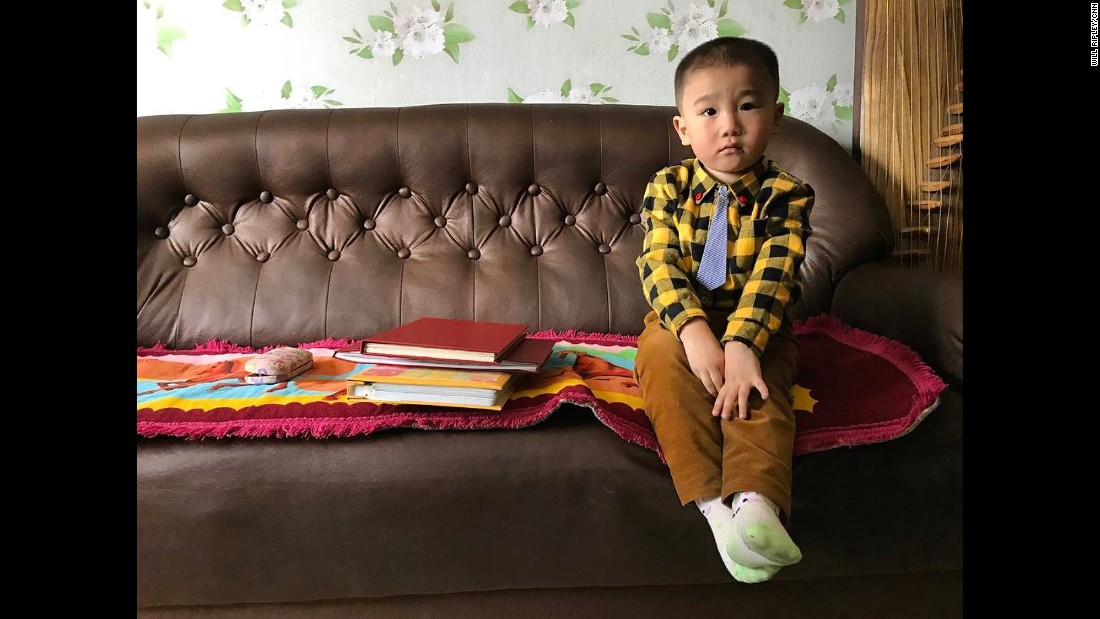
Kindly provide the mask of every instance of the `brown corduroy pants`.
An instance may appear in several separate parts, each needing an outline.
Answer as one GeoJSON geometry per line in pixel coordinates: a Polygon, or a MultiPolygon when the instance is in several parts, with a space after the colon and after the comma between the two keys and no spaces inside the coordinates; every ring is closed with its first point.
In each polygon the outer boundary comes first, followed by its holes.
{"type": "MultiPolygon", "coordinates": [[[[781,508],[784,522],[791,516],[791,468],[795,423],[791,397],[799,359],[797,342],[787,323],[770,337],[761,361],[761,371],[770,396],[764,401],[754,388],[749,401],[750,419],[725,420],[711,415],[714,399],[691,371],[682,342],[662,325],[656,313],[651,311],[645,318],[645,328],[639,339],[635,367],[635,377],[642,391],[646,411],[668,464],[679,499],[685,505],[697,499],[719,496],[724,500],[736,492],[753,491],[761,493],[781,508]]],[[[708,313],[708,322],[719,339],[726,328],[726,314],[708,313]]]]}

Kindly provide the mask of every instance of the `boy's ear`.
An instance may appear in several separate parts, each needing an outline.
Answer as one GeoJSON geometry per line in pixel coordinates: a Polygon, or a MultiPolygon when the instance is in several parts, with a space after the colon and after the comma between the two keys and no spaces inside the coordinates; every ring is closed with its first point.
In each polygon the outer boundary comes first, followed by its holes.
{"type": "Polygon", "coordinates": [[[687,128],[686,124],[680,116],[677,115],[673,117],[672,122],[674,128],[681,140],[682,145],[686,146],[690,146],[690,139],[687,134],[687,128]]]}
{"type": "Polygon", "coordinates": [[[779,132],[779,125],[782,118],[783,118],[785,107],[784,103],[780,102],[777,102],[774,114],[773,122],[773,126],[772,133],[775,134],[779,132]]]}

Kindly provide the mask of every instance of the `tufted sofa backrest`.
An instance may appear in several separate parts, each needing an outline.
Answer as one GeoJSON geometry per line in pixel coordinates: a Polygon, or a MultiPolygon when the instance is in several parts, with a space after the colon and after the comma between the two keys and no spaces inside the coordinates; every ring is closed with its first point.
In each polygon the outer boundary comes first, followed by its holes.
{"type": "MultiPolygon", "coordinates": [[[[530,328],[639,333],[647,307],[635,264],[645,234],[639,210],[647,181],[655,170],[692,155],[670,128],[675,108],[651,106],[455,104],[397,108],[274,111],[242,114],[153,116],[137,118],[137,329],[139,346],[161,343],[179,349],[217,338],[252,346],[365,336],[426,315],[524,323],[530,328]]],[[[800,121],[786,117],[767,154],[814,187],[818,198],[810,220],[814,231],[803,268],[804,294],[796,316],[828,311],[836,282],[853,266],[887,256],[893,237],[885,205],[851,157],[828,136],[800,121]]]]}

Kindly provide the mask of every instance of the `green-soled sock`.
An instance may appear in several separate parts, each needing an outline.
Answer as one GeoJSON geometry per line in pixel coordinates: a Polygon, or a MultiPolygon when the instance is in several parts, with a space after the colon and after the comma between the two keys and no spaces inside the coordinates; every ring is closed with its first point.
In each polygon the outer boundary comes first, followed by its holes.
{"type": "Polygon", "coordinates": [[[697,500],[696,503],[700,510],[708,521],[722,561],[727,570],[737,581],[744,583],[758,583],[771,579],[781,568],[777,565],[765,565],[753,567],[749,567],[735,563],[727,552],[728,538],[734,536],[733,511],[716,497],[708,500],[697,500]]]}
{"type": "Polygon", "coordinates": [[[770,500],[758,493],[743,492],[734,495],[732,505],[733,516],[732,521],[733,532],[727,537],[726,551],[733,562],[748,568],[761,568],[767,566],[785,566],[797,563],[802,559],[801,551],[795,544],[778,518],[778,509],[770,500]]]}

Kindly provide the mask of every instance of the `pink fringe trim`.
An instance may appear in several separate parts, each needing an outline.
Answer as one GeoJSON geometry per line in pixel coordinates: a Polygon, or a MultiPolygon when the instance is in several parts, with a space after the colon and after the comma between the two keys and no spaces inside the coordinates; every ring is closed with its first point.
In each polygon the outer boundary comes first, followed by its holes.
{"type": "MultiPolygon", "coordinates": [[[[170,349],[160,342],[151,347],[137,347],[137,355],[144,356],[185,355],[202,355],[236,353],[261,353],[271,350],[278,346],[269,346],[258,348],[236,344],[231,342],[212,338],[205,343],[190,349],[170,349]]],[[[335,349],[345,347],[359,340],[352,340],[327,338],[313,342],[297,344],[297,347],[305,349],[322,348],[335,349]]]]}
{"type": "Polygon", "coordinates": [[[578,331],[570,329],[566,331],[543,330],[527,335],[533,339],[560,339],[575,343],[608,344],[632,346],[637,346],[638,336],[620,334],[578,331]]]}

